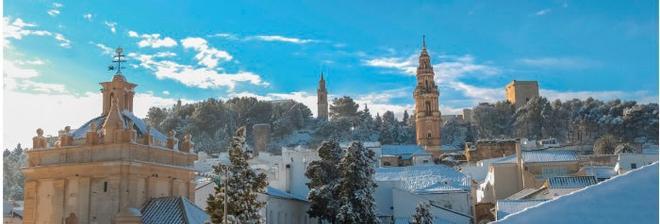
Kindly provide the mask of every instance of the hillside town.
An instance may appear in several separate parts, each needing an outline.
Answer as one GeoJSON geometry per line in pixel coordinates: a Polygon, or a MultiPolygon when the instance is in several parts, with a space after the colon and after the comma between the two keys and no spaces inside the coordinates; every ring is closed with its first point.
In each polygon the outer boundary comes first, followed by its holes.
{"type": "Polygon", "coordinates": [[[328,100],[332,89],[325,86],[331,81],[319,73],[316,118],[304,104],[290,100],[265,101],[247,97],[189,103],[179,102],[169,108],[152,107],[145,119],[134,115],[136,89],[141,83],[131,83],[125,76],[131,69],[122,70],[125,54],[121,48],[114,50],[113,61],[117,65],[107,80],[101,80],[99,115],[82,124],[64,124],[56,136],[48,136],[37,126],[31,143],[4,152],[4,164],[16,172],[5,172],[3,214],[4,223],[128,223],[449,223],[465,224],[500,223],[655,223],[658,218],[658,104],[616,100],[605,102],[593,99],[549,102],[539,90],[543,80],[512,80],[502,88],[500,102],[474,105],[458,114],[443,114],[440,88],[427,47],[427,41],[423,37],[417,59],[414,88],[409,97],[414,99],[414,108],[399,118],[391,111],[373,116],[368,105],[358,105],[349,95],[328,100]]]}

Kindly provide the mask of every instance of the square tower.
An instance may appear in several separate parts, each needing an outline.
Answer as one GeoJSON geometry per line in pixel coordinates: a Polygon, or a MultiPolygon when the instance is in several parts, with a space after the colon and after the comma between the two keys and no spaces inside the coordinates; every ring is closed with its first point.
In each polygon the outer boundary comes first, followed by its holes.
{"type": "Polygon", "coordinates": [[[539,87],[537,81],[522,81],[514,80],[505,86],[506,93],[506,99],[517,108],[526,104],[530,100],[534,97],[539,97],[539,87]]]}

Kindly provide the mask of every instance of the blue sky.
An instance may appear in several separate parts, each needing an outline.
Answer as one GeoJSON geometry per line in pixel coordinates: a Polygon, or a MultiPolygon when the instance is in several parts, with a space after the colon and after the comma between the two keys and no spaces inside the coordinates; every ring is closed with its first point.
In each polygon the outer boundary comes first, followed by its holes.
{"type": "Polygon", "coordinates": [[[5,131],[21,124],[24,133],[4,134],[6,147],[31,136],[36,127],[44,126],[47,133],[54,133],[65,125],[75,127],[100,112],[97,83],[111,79],[112,73],[107,71],[111,49],[121,45],[128,54],[128,65],[123,74],[138,85],[137,115],[144,116],[149,105],[171,105],[177,99],[196,101],[211,97],[254,96],[264,99],[295,99],[306,104],[315,112],[315,89],[320,71],[325,73],[331,96],[349,95],[378,112],[392,110],[399,114],[411,108],[414,73],[421,44],[421,36],[425,34],[441,91],[440,103],[443,114],[452,114],[481,102],[503,100],[504,85],[514,79],[539,81],[542,95],[552,99],[564,99],[593,97],[606,100],[616,98],[652,102],[658,101],[658,6],[656,1],[403,1],[391,1],[386,4],[370,1],[243,1],[239,2],[189,1],[10,1],[4,1],[4,104],[5,131]],[[17,119],[29,113],[40,120],[17,119]]]}

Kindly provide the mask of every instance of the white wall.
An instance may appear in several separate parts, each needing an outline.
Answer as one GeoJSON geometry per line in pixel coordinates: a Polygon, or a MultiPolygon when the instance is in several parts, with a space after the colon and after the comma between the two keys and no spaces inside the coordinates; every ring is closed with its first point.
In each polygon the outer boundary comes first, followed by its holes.
{"type": "Polygon", "coordinates": [[[302,224],[317,223],[317,220],[308,216],[306,212],[309,208],[309,203],[304,201],[274,197],[259,193],[258,200],[266,200],[266,206],[260,210],[261,216],[265,219],[265,223],[270,224],[302,224]]]}
{"type": "Polygon", "coordinates": [[[618,174],[622,174],[631,170],[632,163],[636,164],[636,167],[639,168],[643,166],[648,165],[654,162],[658,161],[658,154],[645,154],[627,153],[619,154],[618,161],[615,168],[618,174]]]}
{"type": "Polygon", "coordinates": [[[282,148],[282,162],[279,169],[280,173],[279,177],[279,181],[284,182],[279,185],[283,185],[282,189],[290,193],[299,197],[306,198],[309,190],[306,184],[310,180],[305,176],[305,172],[309,164],[313,161],[320,159],[316,150],[298,148],[294,149],[282,148]]]}

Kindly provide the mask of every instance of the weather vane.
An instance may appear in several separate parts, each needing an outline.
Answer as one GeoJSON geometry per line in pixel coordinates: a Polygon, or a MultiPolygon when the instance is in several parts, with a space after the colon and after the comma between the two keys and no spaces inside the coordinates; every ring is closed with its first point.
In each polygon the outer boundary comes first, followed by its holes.
{"type": "Polygon", "coordinates": [[[121,74],[121,69],[123,68],[121,65],[122,62],[126,62],[125,58],[124,60],[125,55],[123,53],[123,49],[120,47],[115,50],[115,54],[113,57],[113,63],[116,63],[116,67],[115,65],[109,65],[108,68],[109,71],[116,70],[117,70],[116,74],[121,74]]]}

